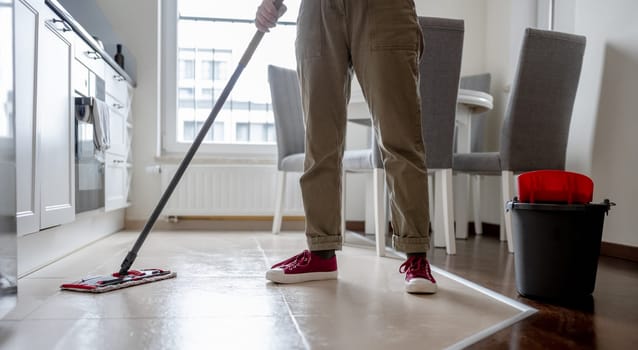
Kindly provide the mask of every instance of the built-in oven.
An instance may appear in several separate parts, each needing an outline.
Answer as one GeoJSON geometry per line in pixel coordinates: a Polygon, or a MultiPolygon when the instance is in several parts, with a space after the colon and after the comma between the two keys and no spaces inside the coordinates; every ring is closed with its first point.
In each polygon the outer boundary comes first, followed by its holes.
{"type": "Polygon", "coordinates": [[[105,172],[104,159],[104,154],[96,148],[94,119],[92,115],[97,100],[105,101],[105,81],[93,73],[88,73],[89,88],[75,89],[75,195],[76,214],[104,207],[104,176],[105,172]]]}

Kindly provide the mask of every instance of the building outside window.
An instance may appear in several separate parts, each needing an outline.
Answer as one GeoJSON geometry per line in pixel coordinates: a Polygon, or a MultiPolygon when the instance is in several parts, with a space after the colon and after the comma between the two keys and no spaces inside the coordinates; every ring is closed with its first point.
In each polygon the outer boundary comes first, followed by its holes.
{"type": "MultiPolygon", "coordinates": [[[[216,0],[178,0],[177,9],[178,13],[176,42],[175,83],[176,100],[174,117],[169,112],[165,121],[167,142],[163,144],[170,152],[170,145],[189,144],[194,138],[217,101],[256,30],[253,21],[258,2],[254,0],[236,0],[231,2],[216,0]]],[[[300,0],[287,0],[288,12],[280,21],[278,27],[265,35],[248,65],[244,70],[204,140],[204,144],[245,145],[274,145],[276,138],[266,67],[271,64],[295,69],[296,64],[294,50],[296,30],[295,22],[300,0]]]]}

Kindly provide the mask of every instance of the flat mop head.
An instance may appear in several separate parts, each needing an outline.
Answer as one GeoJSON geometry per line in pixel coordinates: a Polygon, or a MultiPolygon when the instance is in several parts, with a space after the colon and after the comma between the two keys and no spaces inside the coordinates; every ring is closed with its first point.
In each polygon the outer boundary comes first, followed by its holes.
{"type": "Polygon", "coordinates": [[[176,273],[167,270],[155,269],[144,269],[142,270],[129,270],[127,274],[123,276],[116,272],[111,275],[91,277],[71,283],[63,284],[59,287],[63,290],[67,290],[81,292],[100,293],[128,287],[176,277],[176,273]]]}

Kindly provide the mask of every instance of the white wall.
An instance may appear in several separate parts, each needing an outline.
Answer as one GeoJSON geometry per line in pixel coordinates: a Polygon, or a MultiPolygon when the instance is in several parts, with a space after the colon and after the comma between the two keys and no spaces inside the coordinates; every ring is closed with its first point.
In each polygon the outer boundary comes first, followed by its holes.
{"type": "Polygon", "coordinates": [[[572,170],[590,174],[595,183],[595,201],[609,198],[618,204],[605,219],[604,241],[638,247],[638,236],[636,232],[636,199],[638,195],[638,152],[638,121],[636,109],[636,92],[638,88],[638,24],[635,17],[638,12],[638,2],[631,0],[614,0],[608,1],[581,0],[573,2],[573,32],[587,36],[587,44],[578,94],[576,98],[568,148],[568,167],[572,170]]]}
{"type": "Polygon", "coordinates": [[[145,173],[145,166],[155,164],[155,158],[158,147],[158,129],[160,114],[160,51],[159,2],[155,0],[138,0],[134,1],[120,0],[97,0],[98,4],[111,23],[114,30],[135,57],[137,62],[137,87],[134,92],[132,109],[133,119],[133,160],[134,164],[131,197],[133,205],[126,212],[127,220],[146,220],[159,198],[160,180],[159,176],[145,173]]]}
{"type": "Polygon", "coordinates": [[[462,65],[462,75],[484,73],[485,67],[486,15],[486,4],[490,0],[448,0],[444,1],[436,0],[415,0],[418,15],[423,16],[462,19],[465,23],[465,30],[462,65]]]}

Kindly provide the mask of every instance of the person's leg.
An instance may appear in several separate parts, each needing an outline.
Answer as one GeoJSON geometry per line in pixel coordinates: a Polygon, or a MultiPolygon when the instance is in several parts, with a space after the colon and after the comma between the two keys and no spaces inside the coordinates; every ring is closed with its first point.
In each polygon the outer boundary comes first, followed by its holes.
{"type": "Polygon", "coordinates": [[[436,285],[425,256],[430,246],[428,197],[428,182],[424,144],[421,131],[421,108],[419,92],[419,62],[423,48],[422,36],[413,1],[407,0],[388,1],[384,0],[370,0],[366,2],[351,1],[351,38],[354,69],[361,84],[372,115],[383,159],[390,196],[390,205],[392,214],[393,242],[395,249],[407,253],[409,258],[401,269],[406,275],[406,288],[408,292],[436,292],[436,285]]]}
{"type": "Polygon", "coordinates": [[[307,243],[310,250],[274,265],[266,274],[267,279],[280,283],[294,283],[322,279],[337,278],[335,250],[341,249],[342,242],[341,221],[341,179],[342,159],[345,143],[346,115],[351,75],[348,48],[345,41],[345,23],[342,0],[308,0],[302,2],[297,24],[296,54],[301,88],[306,131],[304,173],[300,181],[306,221],[306,230],[307,243]]]}
{"type": "MultiPolygon", "coordinates": [[[[370,0],[363,10],[352,12],[362,14],[360,18],[353,18],[352,38],[353,46],[353,64],[358,78],[362,85],[374,122],[384,163],[390,195],[390,201],[394,233],[393,241],[395,249],[408,253],[425,253],[429,248],[428,180],[425,159],[425,153],[421,130],[421,110],[418,86],[419,72],[418,65],[422,48],[422,37],[413,2],[409,0],[394,1],[370,0]]],[[[360,3],[353,0],[352,4],[360,3]]]]}
{"type": "Polygon", "coordinates": [[[345,40],[345,28],[342,1],[328,0],[303,1],[298,20],[296,51],[306,129],[304,173],[300,181],[306,220],[306,235],[310,250],[341,250],[342,234],[340,225],[341,219],[341,179],[342,159],[345,143],[346,121],[346,108],[350,83],[348,50],[345,40]]]}

